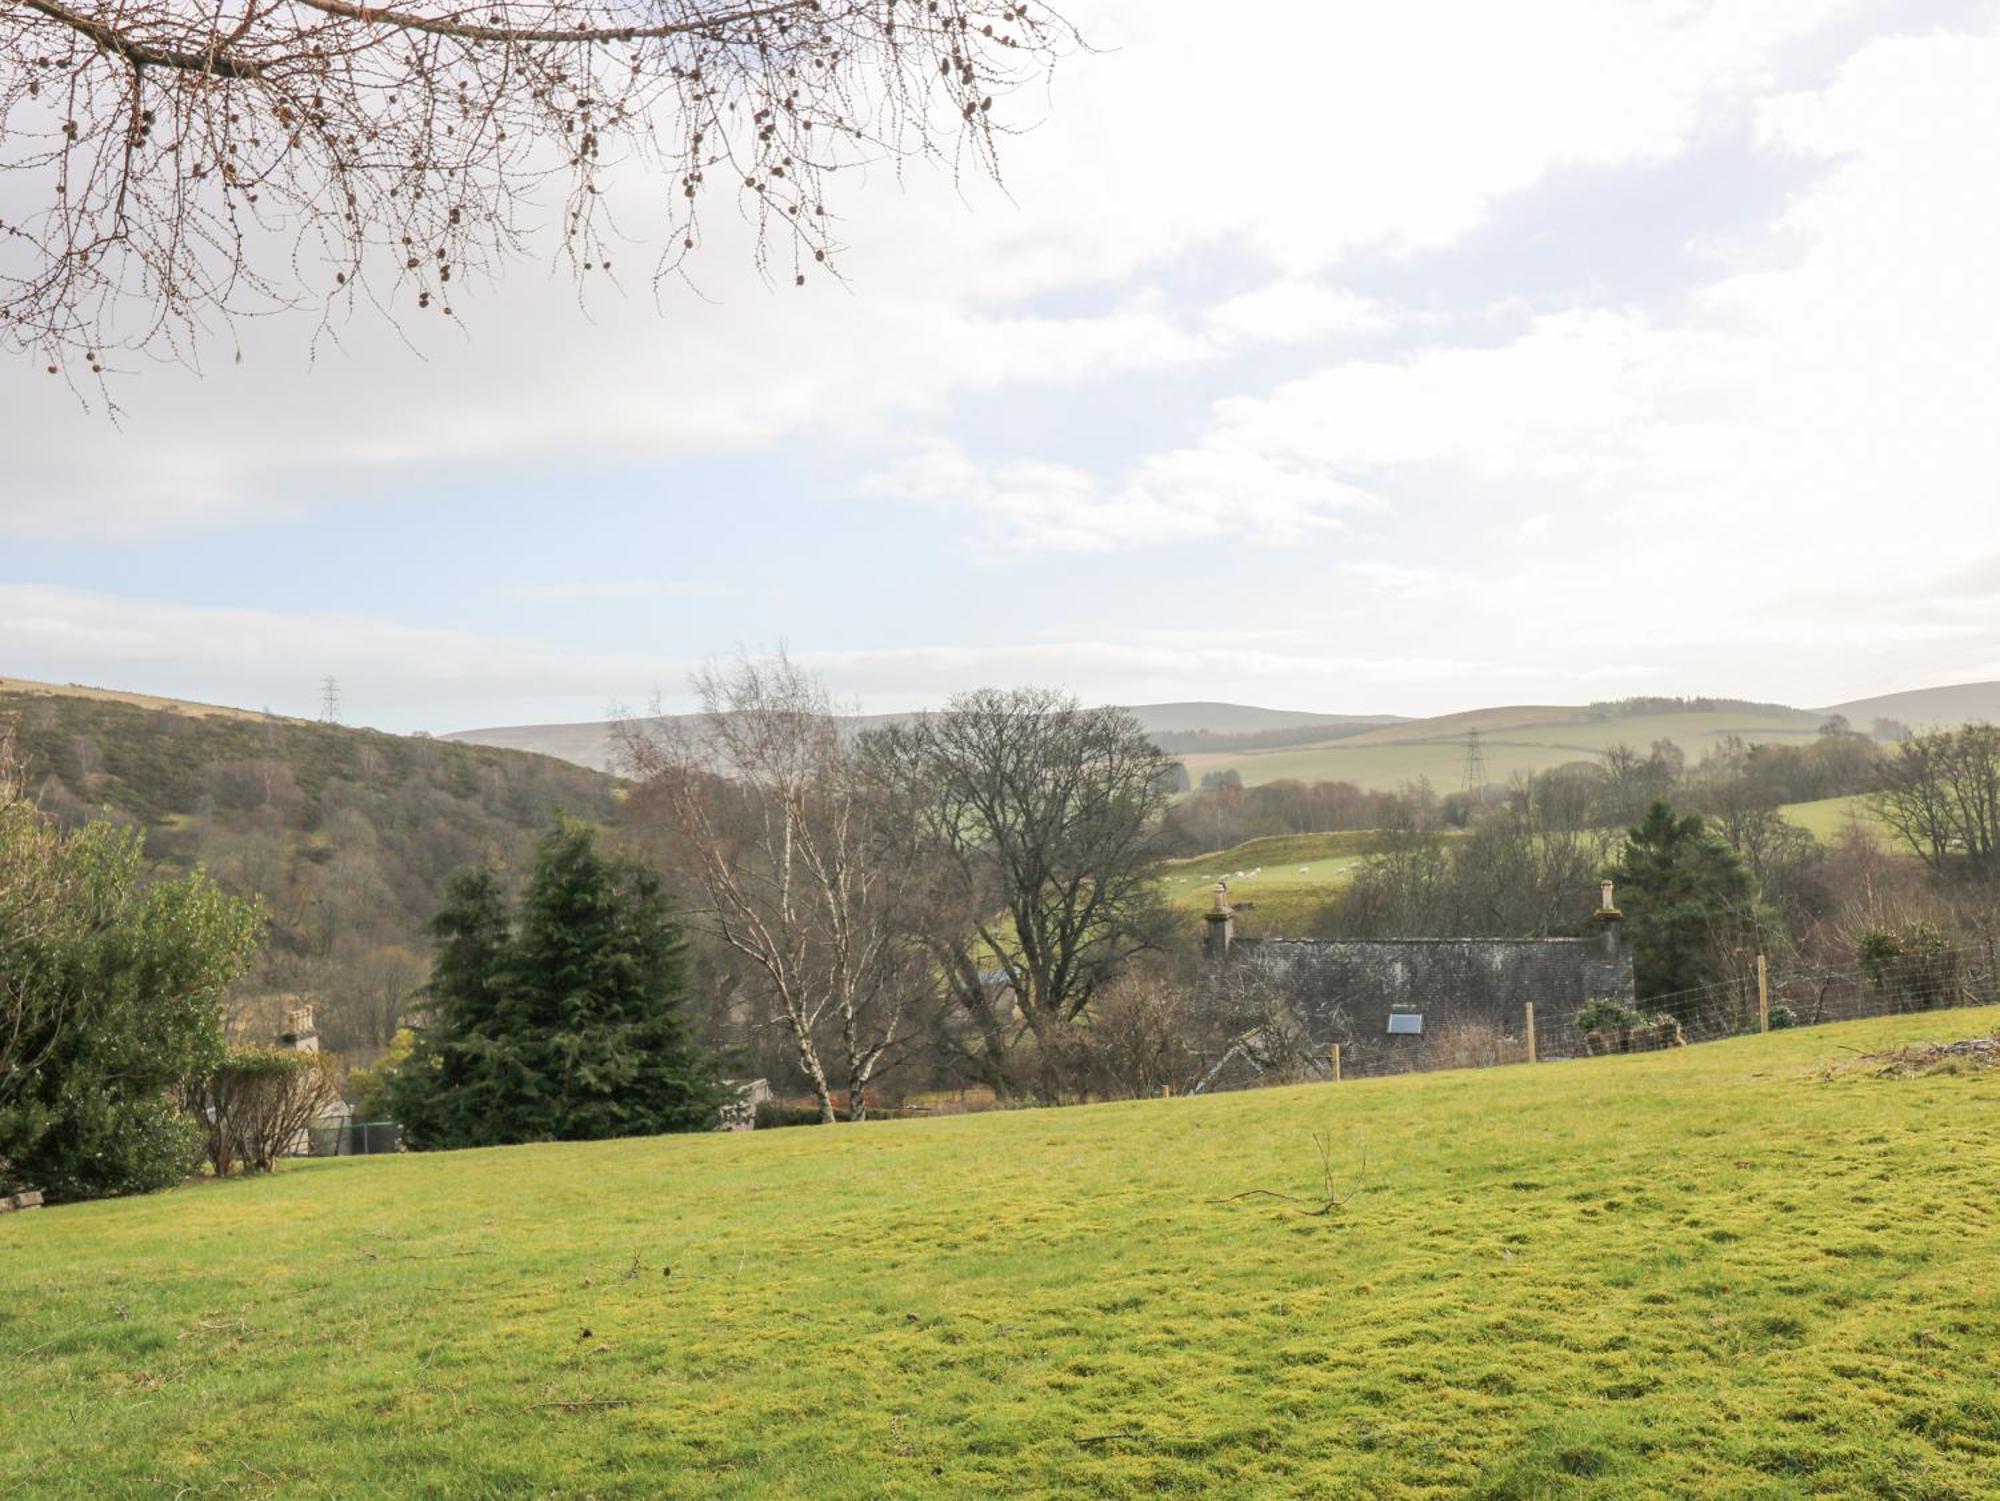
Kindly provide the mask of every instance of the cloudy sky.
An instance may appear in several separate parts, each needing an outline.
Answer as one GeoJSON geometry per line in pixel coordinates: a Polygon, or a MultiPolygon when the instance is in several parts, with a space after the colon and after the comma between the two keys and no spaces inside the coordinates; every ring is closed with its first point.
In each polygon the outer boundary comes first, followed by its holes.
{"type": "Polygon", "coordinates": [[[683,698],[688,667],[710,654],[784,644],[869,710],[917,707],[978,683],[1056,683],[1094,700],[1210,698],[1332,712],[1428,713],[1487,704],[1702,692],[1812,703],[2000,675],[2000,5],[1983,0],[1532,0],[1220,7],[1174,0],[1079,0],[1067,9],[1096,46],[1018,108],[1005,189],[885,175],[847,190],[847,283],[766,284],[734,256],[698,265],[699,292],[590,296],[532,264],[407,345],[369,324],[313,351],[310,322],[262,321],[202,374],[152,365],[122,382],[116,428],[24,361],[0,370],[0,672],[311,713],[320,676],[338,675],[350,720],[403,730],[598,717],[611,704],[683,698]]]}

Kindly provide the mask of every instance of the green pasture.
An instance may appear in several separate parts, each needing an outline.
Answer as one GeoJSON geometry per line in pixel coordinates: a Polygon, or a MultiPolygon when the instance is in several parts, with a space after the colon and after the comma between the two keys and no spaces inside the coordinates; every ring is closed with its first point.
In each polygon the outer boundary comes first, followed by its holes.
{"type": "Polygon", "coordinates": [[[1821,1076],[1822,1065],[1890,1044],[1991,1031],[1990,1011],[1929,1014],[1770,1034],[1661,1054],[944,1120],[329,1161],[158,1196],[0,1216],[0,1495],[37,1498],[1018,1497],[1877,1496],[1975,1499],[2000,1492],[2000,1075],[1821,1076]],[[1338,1202],[1325,1216],[1245,1190],[1324,1196],[1315,1132],[1328,1141],[1338,1202]]]}
{"type": "Polygon", "coordinates": [[[1439,792],[1457,790],[1465,780],[1468,730],[1480,730],[1485,782],[1504,782],[1517,773],[1539,772],[1570,761],[1595,760],[1614,745],[1627,744],[1644,753],[1657,738],[1675,742],[1690,763],[1732,734],[1753,742],[1810,741],[1817,731],[1810,716],[1745,711],[1624,715],[1589,720],[1573,709],[1526,707],[1459,715],[1378,729],[1315,746],[1194,754],[1183,759],[1196,785],[1205,774],[1234,768],[1248,786],[1286,779],[1347,781],[1367,789],[1390,790],[1427,778],[1439,792]]]}
{"type": "Polygon", "coordinates": [[[1245,933],[1295,932],[1314,910],[1351,882],[1369,856],[1380,851],[1391,836],[1378,831],[1350,831],[1320,834],[1273,836],[1252,840],[1225,851],[1169,862],[1160,879],[1169,899],[1176,908],[1192,915],[1212,909],[1214,882],[1226,879],[1232,904],[1254,904],[1240,919],[1245,933]]]}
{"type": "Polygon", "coordinates": [[[1786,820],[1810,833],[1823,844],[1831,845],[1852,827],[1857,827],[1875,843],[1906,853],[1908,848],[1901,844],[1875,814],[1871,794],[1858,794],[1785,805],[1778,810],[1786,820]]]}

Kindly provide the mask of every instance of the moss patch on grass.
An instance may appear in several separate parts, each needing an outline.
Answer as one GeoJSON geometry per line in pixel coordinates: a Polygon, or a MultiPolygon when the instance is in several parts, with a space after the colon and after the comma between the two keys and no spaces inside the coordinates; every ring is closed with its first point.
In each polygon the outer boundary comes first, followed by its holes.
{"type": "Polygon", "coordinates": [[[1828,1058],[1967,1036],[1991,1013],[1940,1013],[1770,1034],[1660,1054],[963,1119],[307,1163],[265,1178],[0,1218],[0,1490],[31,1497],[255,1497],[1284,1496],[1990,1495],[2000,1492],[2000,1091],[1992,1074],[1820,1078],[1828,1058]],[[1225,1196],[1257,1186],[1310,1195],[1321,1183],[1313,1130],[1370,1164],[1359,1192],[1325,1219],[1225,1196]]]}

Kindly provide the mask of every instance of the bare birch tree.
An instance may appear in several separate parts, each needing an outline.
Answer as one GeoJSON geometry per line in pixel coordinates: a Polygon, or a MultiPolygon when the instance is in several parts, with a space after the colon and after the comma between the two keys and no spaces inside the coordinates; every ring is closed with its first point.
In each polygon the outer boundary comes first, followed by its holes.
{"type": "Polygon", "coordinates": [[[998,173],[996,102],[1044,75],[1075,36],[1040,0],[433,0],[380,6],[333,0],[0,0],[0,345],[35,354],[54,372],[101,374],[114,346],[191,359],[205,327],[287,307],[451,315],[454,294],[529,246],[546,221],[578,278],[624,268],[624,206],[656,222],[642,275],[672,275],[701,244],[703,206],[719,192],[749,222],[759,268],[801,283],[841,249],[827,181],[852,167],[930,158],[953,172],[998,173]]]}
{"type": "Polygon", "coordinates": [[[643,784],[641,814],[665,821],[668,848],[691,868],[708,900],[694,919],[748,962],[792,1038],[799,1065],[810,1081],[825,1121],[836,1119],[835,1090],[844,1087],[848,1119],[865,1119],[869,1086],[899,1043],[911,994],[925,985],[924,970],[903,938],[901,906],[916,873],[878,856],[877,808],[853,769],[826,690],[783,655],[704,669],[693,681],[704,710],[695,720],[625,719],[616,731],[620,760],[643,784]],[[838,1081],[827,1066],[830,1051],[840,1070],[838,1081]]]}

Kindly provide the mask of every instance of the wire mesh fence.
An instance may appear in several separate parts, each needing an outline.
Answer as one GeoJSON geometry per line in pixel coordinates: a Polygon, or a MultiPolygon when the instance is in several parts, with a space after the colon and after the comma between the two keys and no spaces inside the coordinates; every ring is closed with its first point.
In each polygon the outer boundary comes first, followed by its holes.
{"type": "Polygon", "coordinates": [[[396,1152],[400,1146],[400,1125],[390,1120],[362,1120],[346,1117],[319,1121],[307,1129],[303,1155],[314,1157],[365,1155],[396,1152]]]}
{"type": "Polygon", "coordinates": [[[1520,1016],[1507,1022],[1451,1019],[1448,996],[1412,1011],[1423,1012],[1422,1030],[1379,1036],[1350,1035],[1328,1044],[1325,1058],[1314,1062],[1324,1076],[1350,1079],[1389,1074],[1647,1052],[1796,1027],[1957,1007],[2000,1005],[2000,966],[1993,943],[1914,954],[1892,954],[1842,967],[1796,966],[1779,971],[1750,958],[1741,973],[1709,985],[1654,996],[1634,1003],[1604,999],[1560,1005],[1523,1001],[1520,1016]]]}

